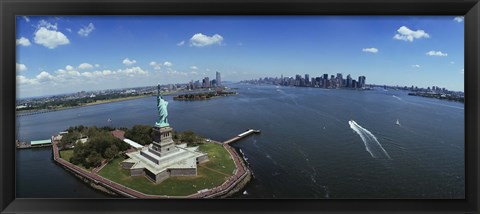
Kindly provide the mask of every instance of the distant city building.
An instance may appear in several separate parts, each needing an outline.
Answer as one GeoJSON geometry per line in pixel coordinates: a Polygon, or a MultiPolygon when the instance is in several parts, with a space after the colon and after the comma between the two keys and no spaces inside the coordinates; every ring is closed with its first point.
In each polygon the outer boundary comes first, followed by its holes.
{"type": "Polygon", "coordinates": [[[222,86],[221,80],[221,76],[220,72],[217,71],[216,74],[216,85],[218,86],[222,86]]]}
{"type": "Polygon", "coordinates": [[[358,88],[364,88],[365,86],[366,77],[364,76],[359,76],[358,81],[358,88]]]}

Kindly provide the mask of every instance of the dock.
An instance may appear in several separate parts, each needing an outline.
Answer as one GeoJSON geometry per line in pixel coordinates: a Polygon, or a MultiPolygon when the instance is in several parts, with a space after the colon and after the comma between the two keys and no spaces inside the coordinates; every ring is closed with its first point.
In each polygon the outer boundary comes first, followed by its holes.
{"type": "Polygon", "coordinates": [[[48,147],[52,145],[52,141],[51,139],[48,139],[44,140],[38,140],[32,141],[29,143],[23,142],[16,140],[16,147],[19,149],[35,148],[42,147],[48,147]]]}
{"type": "Polygon", "coordinates": [[[252,134],[256,134],[260,133],[260,130],[258,130],[250,129],[246,131],[226,141],[224,141],[224,144],[228,144],[233,143],[246,137],[252,134]]]}

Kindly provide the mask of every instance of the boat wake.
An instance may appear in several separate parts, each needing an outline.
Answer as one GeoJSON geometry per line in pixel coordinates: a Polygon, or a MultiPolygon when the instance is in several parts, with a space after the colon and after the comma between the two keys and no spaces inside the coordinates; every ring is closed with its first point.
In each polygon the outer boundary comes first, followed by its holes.
{"type": "Polygon", "coordinates": [[[403,99],[397,96],[393,95],[391,96],[399,100],[403,100],[403,99]]]}
{"type": "Polygon", "coordinates": [[[392,159],[386,151],[378,141],[377,139],[371,132],[357,124],[355,121],[351,120],[349,122],[350,128],[354,130],[361,138],[367,150],[373,158],[378,159],[376,158],[385,159],[392,159]]]}

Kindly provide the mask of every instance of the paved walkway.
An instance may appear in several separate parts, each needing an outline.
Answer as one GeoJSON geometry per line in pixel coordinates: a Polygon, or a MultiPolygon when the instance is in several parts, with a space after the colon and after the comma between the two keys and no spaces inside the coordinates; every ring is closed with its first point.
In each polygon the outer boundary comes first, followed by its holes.
{"type": "Polygon", "coordinates": [[[96,183],[106,187],[118,193],[128,197],[137,198],[210,198],[223,195],[229,191],[233,188],[248,175],[248,169],[240,156],[234,149],[227,144],[223,143],[223,147],[228,151],[234,161],[236,167],[235,174],[226,180],[222,185],[197,193],[187,196],[167,196],[151,195],[145,194],[115,182],[102,177],[96,174],[101,168],[97,170],[92,170],[95,172],[88,172],[73,164],[61,158],[59,154],[59,149],[57,145],[58,141],[54,140],[52,135],[52,149],[54,156],[54,160],[58,163],[62,165],[71,170],[77,174],[96,183]]]}

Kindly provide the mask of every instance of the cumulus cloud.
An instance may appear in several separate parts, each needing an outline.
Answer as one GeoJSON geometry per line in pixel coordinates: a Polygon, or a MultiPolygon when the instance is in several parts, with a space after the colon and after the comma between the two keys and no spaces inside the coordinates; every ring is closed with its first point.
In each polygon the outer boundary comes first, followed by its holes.
{"type": "Polygon", "coordinates": [[[18,39],[16,39],[16,45],[26,46],[30,46],[31,44],[29,40],[30,39],[24,38],[26,37],[22,37],[18,39]]]}
{"type": "Polygon", "coordinates": [[[172,67],[173,65],[174,64],[168,61],[166,61],[162,64],[167,67],[172,67]]]}
{"type": "Polygon", "coordinates": [[[154,61],[152,61],[148,64],[152,67],[153,67],[154,70],[160,70],[161,68],[161,64],[154,61]]]}
{"type": "Polygon", "coordinates": [[[36,76],[36,80],[41,83],[43,82],[47,82],[54,79],[54,76],[53,76],[49,73],[45,71],[42,71],[41,73],[36,76]]]}
{"type": "Polygon", "coordinates": [[[16,71],[19,72],[26,71],[27,70],[27,66],[24,64],[16,63],[16,71]]]}
{"type": "Polygon", "coordinates": [[[362,51],[364,52],[377,53],[378,51],[378,49],[376,48],[363,48],[362,51]]]}
{"type": "Polygon", "coordinates": [[[123,69],[121,69],[117,70],[117,73],[121,73],[126,74],[130,76],[132,76],[136,74],[140,74],[143,75],[148,73],[148,72],[137,66],[138,67],[134,67],[123,69]]]}
{"type": "Polygon", "coordinates": [[[454,22],[455,21],[459,23],[464,21],[464,17],[462,16],[458,16],[454,18],[454,22]]]}
{"type": "Polygon", "coordinates": [[[432,51],[434,50],[427,52],[426,55],[431,56],[440,56],[444,57],[449,55],[446,53],[444,53],[440,51],[432,51]]]}
{"type": "Polygon", "coordinates": [[[58,29],[58,28],[56,23],[52,24],[44,20],[41,20],[37,26],[37,29],[34,34],[34,42],[37,44],[42,45],[50,49],[53,49],[60,45],[65,45],[70,43],[69,39],[61,32],[56,30],[58,29]]]}
{"type": "Polygon", "coordinates": [[[139,67],[132,67],[120,69],[114,71],[106,69],[102,70],[98,70],[81,72],[76,70],[81,68],[75,68],[71,65],[67,65],[64,69],[58,69],[53,75],[46,71],[43,71],[37,75],[30,79],[22,75],[17,75],[17,83],[25,85],[26,84],[52,84],[63,82],[70,84],[82,84],[86,81],[94,81],[93,83],[100,81],[104,81],[100,78],[107,78],[111,79],[112,74],[116,78],[133,77],[139,75],[148,76],[149,72],[139,67]]]}
{"type": "Polygon", "coordinates": [[[190,66],[190,69],[193,70],[198,70],[198,67],[196,66],[190,66]]]}
{"type": "Polygon", "coordinates": [[[401,26],[397,31],[398,32],[393,38],[397,40],[401,40],[406,41],[413,42],[413,40],[418,39],[424,38],[428,38],[430,37],[428,33],[427,33],[423,30],[418,30],[414,31],[405,26],[401,26]]]}
{"type": "Polygon", "coordinates": [[[79,65],[78,68],[81,69],[92,69],[93,67],[94,66],[88,63],[83,63],[79,65]]]}
{"type": "Polygon", "coordinates": [[[136,60],[130,60],[129,58],[126,58],[123,60],[123,64],[128,66],[132,65],[136,63],[136,60]]]}
{"type": "Polygon", "coordinates": [[[462,67],[461,72],[463,75],[464,73],[464,69],[462,67]]]}
{"type": "Polygon", "coordinates": [[[420,68],[421,66],[417,64],[413,65],[410,65],[415,68],[420,68]]]}
{"type": "Polygon", "coordinates": [[[77,32],[80,36],[87,37],[95,28],[93,24],[94,23],[89,23],[89,25],[87,26],[85,26],[79,29],[79,31],[77,32]]]}
{"type": "Polygon", "coordinates": [[[223,39],[223,37],[222,36],[218,34],[214,34],[213,36],[208,36],[201,33],[196,33],[198,34],[193,35],[190,40],[190,45],[198,47],[202,47],[216,44],[220,45],[222,43],[223,39]]]}
{"type": "Polygon", "coordinates": [[[58,24],[56,23],[53,24],[45,20],[40,20],[37,25],[37,29],[40,29],[42,27],[52,30],[57,30],[58,28],[58,24]]]}
{"type": "Polygon", "coordinates": [[[180,41],[182,42],[177,43],[177,46],[183,46],[185,43],[185,41],[180,41]]]}

